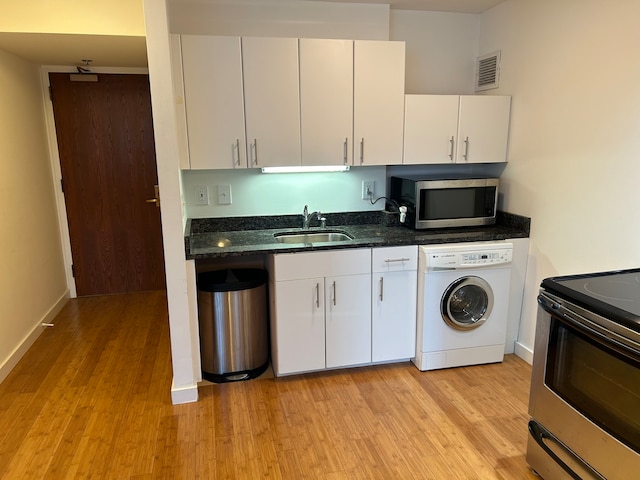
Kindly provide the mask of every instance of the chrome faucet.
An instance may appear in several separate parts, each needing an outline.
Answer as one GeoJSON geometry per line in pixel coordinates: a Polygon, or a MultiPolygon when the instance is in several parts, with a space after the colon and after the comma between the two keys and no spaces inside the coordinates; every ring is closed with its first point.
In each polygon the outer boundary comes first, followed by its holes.
{"type": "Polygon", "coordinates": [[[322,215],[320,211],[316,211],[310,214],[309,215],[308,209],[308,205],[305,205],[304,208],[302,216],[303,221],[302,228],[306,230],[307,229],[309,229],[309,224],[312,218],[312,217],[317,216],[316,217],[320,222],[322,215]]]}

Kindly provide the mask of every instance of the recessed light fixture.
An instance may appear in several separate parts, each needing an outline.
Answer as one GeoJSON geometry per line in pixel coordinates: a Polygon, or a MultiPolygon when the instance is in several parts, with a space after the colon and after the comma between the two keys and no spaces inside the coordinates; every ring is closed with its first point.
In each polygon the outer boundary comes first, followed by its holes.
{"type": "Polygon", "coordinates": [[[346,165],[329,165],[327,166],[294,166],[266,167],[262,167],[262,173],[300,173],[323,172],[344,172],[350,170],[350,166],[346,165]]]}

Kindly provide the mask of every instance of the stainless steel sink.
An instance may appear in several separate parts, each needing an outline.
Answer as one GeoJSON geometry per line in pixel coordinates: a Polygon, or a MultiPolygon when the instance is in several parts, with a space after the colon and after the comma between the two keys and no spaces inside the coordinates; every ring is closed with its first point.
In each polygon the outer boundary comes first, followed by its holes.
{"type": "Polygon", "coordinates": [[[310,231],[308,232],[286,232],[274,234],[275,241],[279,243],[296,244],[300,243],[304,244],[348,241],[353,240],[352,236],[345,232],[337,231],[330,231],[316,232],[310,231]]]}

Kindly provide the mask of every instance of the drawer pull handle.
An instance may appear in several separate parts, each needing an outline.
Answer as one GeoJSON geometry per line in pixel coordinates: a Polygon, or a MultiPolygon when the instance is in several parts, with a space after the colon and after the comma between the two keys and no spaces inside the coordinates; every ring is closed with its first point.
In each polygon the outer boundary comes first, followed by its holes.
{"type": "Polygon", "coordinates": [[[319,288],[319,283],[316,283],[316,307],[319,308],[320,306],[320,305],[319,298],[320,300],[319,293],[320,295],[319,288]]]}
{"type": "Polygon", "coordinates": [[[379,298],[381,302],[384,300],[383,297],[383,290],[384,286],[383,281],[383,277],[380,277],[379,286],[380,293],[379,294],[379,298]]]}
{"type": "Polygon", "coordinates": [[[401,262],[410,261],[410,258],[406,258],[402,257],[404,258],[392,259],[385,259],[384,262],[387,263],[401,262]]]}

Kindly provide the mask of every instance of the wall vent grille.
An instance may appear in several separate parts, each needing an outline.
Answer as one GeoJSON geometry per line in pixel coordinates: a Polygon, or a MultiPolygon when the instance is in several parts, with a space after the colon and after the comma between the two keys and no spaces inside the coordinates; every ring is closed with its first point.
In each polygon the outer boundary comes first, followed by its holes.
{"type": "Polygon", "coordinates": [[[499,84],[500,58],[500,51],[496,51],[477,58],[476,70],[475,92],[486,90],[498,88],[499,84]]]}

